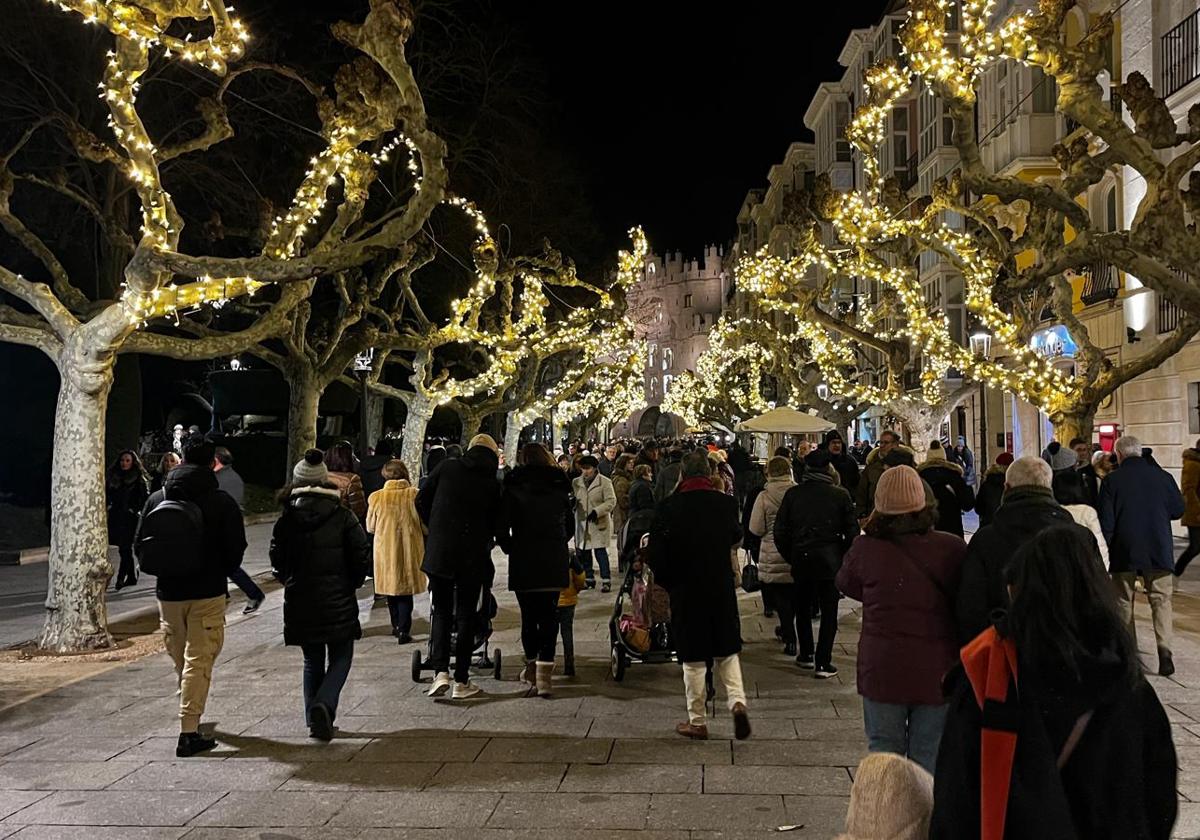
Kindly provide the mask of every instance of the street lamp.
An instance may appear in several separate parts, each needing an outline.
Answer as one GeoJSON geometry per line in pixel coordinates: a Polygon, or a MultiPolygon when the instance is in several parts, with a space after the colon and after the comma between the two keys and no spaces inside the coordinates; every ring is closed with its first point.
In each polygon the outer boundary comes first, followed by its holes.
{"type": "MultiPolygon", "coordinates": [[[[980,437],[976,449],[979,462],[985,464],[990,463],[990,450],[988,438],[987,407],[987,391],[986,384],[981,381],[979,396],[980,403],[979,422],[980,437]]],[[[974,356],[990,360],[992,349],[992,335],[986,330],[981,329],[970,336],[970,347],[974,356]]]]}
{"type": "Polygon", "coordinates": [[[985,330],[980,330],[970,336],[970,348],[973,355],[990,360],[992,347],[992,335],[985,330]]]}
{"type": "Polygon", "coordinates": [[[369,398],[369,391],[368,378],[373,366],[374,348],[370,346],[356,355],[352,364],[355,375],[359,378],[361,387],[360,400],[360,419],[359,442],[360,457],[366,457],[369,446],[368,412],[369,398]]]}

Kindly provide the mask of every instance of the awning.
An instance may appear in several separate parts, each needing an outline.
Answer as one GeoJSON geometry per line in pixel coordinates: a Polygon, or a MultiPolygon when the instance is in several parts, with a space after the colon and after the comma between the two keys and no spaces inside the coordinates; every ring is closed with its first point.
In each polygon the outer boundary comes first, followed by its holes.
{"type": "Polygon", "coordinates": [[[835,424],[821,418],[788,407],[781,407],[769,411],[762,415],[739,423],[736,427],[736,432],[752,432],[786,434],[815,434],[835,429],[835,424]]]}

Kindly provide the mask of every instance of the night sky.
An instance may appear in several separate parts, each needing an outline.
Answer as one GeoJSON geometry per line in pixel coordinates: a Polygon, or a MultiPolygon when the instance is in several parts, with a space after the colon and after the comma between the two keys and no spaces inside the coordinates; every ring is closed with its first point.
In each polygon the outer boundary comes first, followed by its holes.
{"type": "Polygon", "coordinates": [[[725,242],[733,238],[736,213],[748,189],[765,185],[769,166],[781,161],[790,141],[813,139],[803,124],[803,114],[818,83],[841,78],[837,57],[851,29],[876,23],[886,4],[883,0],[857,0],[840,4],[755,0],[717,7],[721,14],[698,13],[696,3],[615,1],[595,6],[596,14],[582,21],[571,5],[536,0],[513,10],[549,75],[553,95],[563,112],[562,141],[578,150],[589,177],[589,193],[606,241],[621,243],[625,229],[637,222],[644,225],[656,250],[679,249],[695,255],[707,242],[725,242]]]}

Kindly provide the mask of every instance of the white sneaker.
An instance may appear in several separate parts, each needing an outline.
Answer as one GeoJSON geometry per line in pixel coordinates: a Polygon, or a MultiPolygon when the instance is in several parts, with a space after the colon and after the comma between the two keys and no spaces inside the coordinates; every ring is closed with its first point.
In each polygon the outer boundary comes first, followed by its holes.
{"type": "Polygon", "coordinates": [[[469,681],[466,683],[455,683],[453,688],[452,699],[457,700],[469,699],[481,693],[482,689],[469,681]]]}
{"type": "Polygon", "coordinates": [[[441,697],[450,689],[452,682],[449,672],[440,672],[436,674],[431,687],[428,693],[429,697],[441,697]]]}

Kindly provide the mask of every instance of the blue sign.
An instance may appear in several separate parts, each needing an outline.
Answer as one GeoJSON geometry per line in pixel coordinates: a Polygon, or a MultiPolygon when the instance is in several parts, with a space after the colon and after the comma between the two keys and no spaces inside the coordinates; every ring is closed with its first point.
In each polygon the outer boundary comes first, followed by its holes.
{"type": "Polygon", "coordinates": [[[1040,354],[1050,358],[1063,357],[1072,358],[1076,355],[1078,348],[1065,326],[1061,324],[1036,332],[1030,340],[1030,347],[1040,354]]]}

